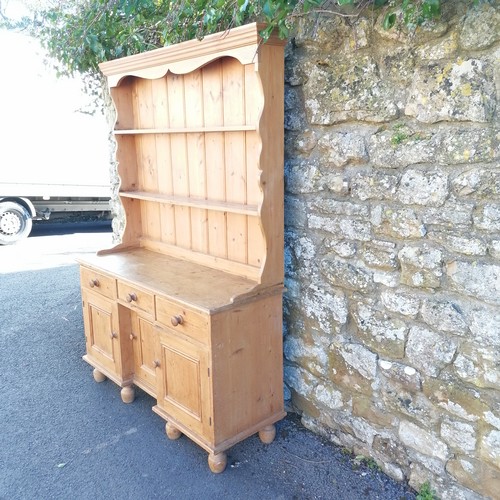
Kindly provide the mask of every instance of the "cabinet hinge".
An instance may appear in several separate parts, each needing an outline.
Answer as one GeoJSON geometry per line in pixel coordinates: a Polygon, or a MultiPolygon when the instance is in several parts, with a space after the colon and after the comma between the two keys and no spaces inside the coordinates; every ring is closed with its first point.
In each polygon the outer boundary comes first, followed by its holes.
{"type": "Polygon", "coordinates": [[[210,368],[207,368],[208,373],[208,377],[212,376],[210,374],[210,368]]]}
{"type": "Polygon", "coordinates": [[[213,418],[209,417],[209,426],[212,426],[212,419],[213,418]]]}

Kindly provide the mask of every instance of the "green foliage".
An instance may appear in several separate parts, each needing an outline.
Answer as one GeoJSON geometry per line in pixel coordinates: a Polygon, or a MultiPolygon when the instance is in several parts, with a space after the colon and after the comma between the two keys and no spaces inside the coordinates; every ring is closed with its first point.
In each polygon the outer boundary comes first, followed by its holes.
{"type": "Polygon", "coordinates": [[[435,496],[435,492],[432,489],[429,482],[427,481],[422,484],[418,494],[416,497],[416,500],[438,500],[438,496],[435,496]]]}
{"type": "Polygon", "coordinates": [[[11,27],[26,29],[40,41],[55,64],[59,73],[64,75],[83,74],[89,83],[99,77],[98,63],[194,38],[201,38],[207,34],[228,29],[253,21],[262,21],[268,25],[261,35],[266,39],[274,29],[280,37],[287,38],[299,18],[307,16],[341,15],[352,19],[368,9],[386,9],[382,24],[386,30],[402,24],[414,28],[426,20],[439,16],[442,2],[447,0],[339,0],[335,2],[320,0],[79,0],[70,1],[46,0],[33,10],[33,16],[16,23],[3,22],[11,27]]]}

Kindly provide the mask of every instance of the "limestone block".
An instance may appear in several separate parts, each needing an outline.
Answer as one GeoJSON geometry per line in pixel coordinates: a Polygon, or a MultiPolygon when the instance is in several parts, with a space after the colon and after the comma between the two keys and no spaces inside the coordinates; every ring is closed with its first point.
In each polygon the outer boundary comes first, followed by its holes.
{"type": "Polygon", "coordinates": [[[492,162],[499,158],[500,153],[500,149],[498,145],[498,131],[491,127],[473,126],[469,126],[450,129],[451,130],[444,129],[441,135],[441,145],[437,152],[436,160],[441,164],[467,164],[483,162],[492,162]]]}
{"type": "Polygon", "coordinates": [[[362,220],[318,215],[314,213],[309,213],[307,217],[308,223],[308,227],[312,229],[318,229],[342,236],[342,238],[363,241],[369,241],[371,238],[371,227],[370,223],[362,220]]]}
{"type": "Polygon", "coordinates": [[[425,226],[422,221],[421,217],[411,208],[399,208],[385,207],[377,205],[372,208],[371,221],[373,225],[373,231],[377,236],[395,238],[402,238],[406,239],[421,238],[425,235],[427,231],[425,226]]]}
{"type": "Polygon", "coordinates": [[[500,259],[500,239],[495,239],[491,240],[488,246],[488,251],[491,256],[497,259],[500,259]]]}
{"type": "Polygon", "coordinates": [[[481,418],[484,412],[489,410],[487,404],[481,400],[481,396],[480,392],[470,387],[466,386],[458,380],[453,378],[449,380],[426,379],[423,384],[423,392],[434,404],[452,414],[464,420],[471,422],[475,422],[481,418]]]}
{"type": "Polygon", "coordinates": [[[319,163],[317,159],[310,160],[308,159],[294,159],[285,161],[285,187],[287,192],[293,194],[298,194],[315,192],[323,190],[322,181],[322,175],[319,167],[319,163]]]}
{"type": "Polygon", "coordinates": [[[387,287],[394,288],[399,284],[400,278],[400,273],[396,271],[394,272],[386,271],[378,269],[373,271],[373,279],[374,283],[379,283],[387,287]]]}
{"type": "Polygon", "coordinates": [[[500,430],[500,412],[497,416],[491,411],[488,411],[484,412],[484,420],[488,423],[493,426],[498,430],[500,430]]]}
{"type": "Polygon", "coordinates": [[[399,175],[385,173],[374,169],[359,171],[351,180],[351,195],[358,198],[363,201],[372,199],[377,200],[393,200],[399,180],[399,175]]]}
{"type": "Polygon", "coordinates": [[[312,392],[312,387],[317,384],[317,379],[305,370],[299,367],[289,365],[284,367],[284,379],[286,384],[300,395],[310,399],[312,392]]]}
{"type": "Polygon", "coordinates": [[[400,442],[390,438],[384,438],[380,435],[376,435],[373,442],[373,449],[377,452],[384,456],[386,460],[400,465],[407,466],[409,465],[408,457],[406,449],[402,446],[400,442]]]}
{"type": "Polygon", "coordinates": [[[390,130],[384,130],[371,136],[369,143],[369,153],[371,162],[377,167],[386,168],[399,168],[420,163],[429,163],[435,160],[437,149],[439,146],[439,138],[437,134],[425,131],[415,130],[403,124],[398,124],[393,126],[390,130]]]}
{"type": "Polygon", "coordinates": [[[482,168],[472,168],[456,176],[451,182],[452,190],[457,196],[469,196],[480,199],[494,198],[500,196],[500,171],[488,169],[484,167],[482,168]]]}
{"type": "Polygon", "coordinates": [[[350,290],[354,290],[367,293],[373,290],[374,286],[371,273],[366,269],[344,261],[332,256],[327,256],[321,261],[320,266],[321,272],[330,283],[336,286],[350,290]]]}
{"type": "Polygon", "coordinates": [[[453,28],[443,37],[437,40],[419,45],[416,50],[416,54],[419,59],[429,61],[436,61],[444,59],[450,59],[456,55],[458,48],[459,32],[453,28]]]}
{"type": "Polygon", "coordinates": [[[316,125],[330,125],[350,120],[355,120],[375,122],[384,122],[396,118],[398,114],[397,104],[393,100],[393,92],[391,86],[384,82],[380,77],[376,61],[369,55],[352,55],[348,57],[335,55],[326,58],[316,65],[312,67],[307,81],[304,86],[305,107],[309,123],[316,125]]]}
{"type": "Polygon", "coordinates": [[[476,436],[476,431],[473,425],[448,418],[445,418],[441,425],[441,437],[451,448],[455,448],[459,454],[463,454],[475,451],[477,439],[476,436]]]}
{"type": "Polygon", "coordinates": [[[474,59],[463,60],[459,59],[455,62],[450,62],[446,64],[436,63],[418,68],[414,76],[405,110],[406,115],[415,117],[419,121],[427,123],[435,123],[443,120],[458,121],[488,122],[492,119],[495,108],[495,88],[492,67],[485,61],[474,59]]]}
{"type": "Polygon", "coordinates": [[[401,283],[420,288],[438,288],[441,283],[443,255],[441,250],[431,247],[426,244],[421,245],[407,245],[402,248],[398,254],[402,270],[401,275],[401,283]]]}
{"type": "Polygon", "coordinates": [[[284,104],[285,108],[284,125],[285,130],[295,131],[299,131],[307,128],[307,122],[304,108],[303,97],[300,87],[294,87],[286,86],[284,94],[284,104]]]}
{"type": "Polygon", "coordinates": [[[466,320],[462,311],[458,305],[451,301],[441,301],[429,299],[423,301],[421,312],[423,321],[437,330],[463,336],[468,332],[468,328],[466,320]]]}
{"type": "Polygon", "coordinates": [[[500,479],[500,470],[474,458],[464,457],[459,457],[449,460],[446,466],[446,470],[461,484],[488,498],[497,498],[499,489],[500,479]]]}
{"type": "Polygon", "coordinates": [[[487,48],[500,39],[500,11],[492,5],[484,3],[470,8],[467,13],[460,35],[460,44],[463,49],[470,50],[478,50],[487,48]]]}
{"type": "Polygon", "coordinates": [[[307,317],[314,317],[318,322],[320,329],[328,335],[333,329],[332,321],[341,324],[346,324],[348,314],[346,294],[340,290],[335,290],[328,287],[320,286],[313,284],[304,292],[302,306],[307,317]]]}
{"type": "Polygon", "coordinates": [[[422,381],[419,372],[414,368],[404,364],[382,359],[378,359],[378,364],[381,374],[389,379],[390,379],[407,390],[414,392],[420,391],[422,387],[422,381]]]}
{"type": "Polygon", "coordinates": [[[351,257],[355,255],[357,250],[357,243],[352,241],[348,241],[340,239],[333,237],[328,237],[323,240],[323,249],[327,253],[333,252],[339,256],[344,258],[351,257]]]}
{"type": "Polygon", "coordinates": [[[454,362],[454,367],[456,372],[459,377],[469,383],[481,388],[490,388],[500,390],[500,352],[496,349],[488,348],[487,344],[483,347],[478,347],[466,344],[461,346],[460,351],[454,362]]]}
{"type": "Polygon", "coordinates": [[[438,436],[424,429],[409,421],[401,420],[399,427],[399,437],[405,445],[419,452],[443,461],[447,459],[449,455],[448,448],[446,444],[438,438],[438,436]]]}
{"type": "Polygon", "coordinates": [[[417,317],[420,307],[420,298],[411,293],[399,289],[397,290],[384,290],[381,295],[381,299],[383,304],[388,310],[413,318],[417,317]]]}
{"type": "Polygon", "coordinates": [[[396,246],[394,243],[383,241],[373,240],[370,242],[365,242],[360,252],[360,255],[362,259],[368,267],[383,269],[394,269],[398,268],[396,246]]]}
{"type": "Polygon", "coordinates": [[[387,53],[382,55],[380,63],[380,71],[384,78],[393,82],[395,91],[401,87],[405,88],[410,87],[415,67],[415,58],[414,51],[406,45],[401,47],[395,47],[387,53]]]}
{"type": "Polygon", "coordinates": [[[448,263],[446,267],[446,272],[453,289],[465,294],[493,304],[500,304],[500,265],[481,262],[470,262],[457,260],[448,263]]]}
{"type": "Polygon", "coordinates": [[[399,200],[403,203],[438,207],[443,205],[449,195],[447,174],[443,170],[437,169],[432,170],[408,169],[404,173],[401,179],[397,193],[399,200]]]}
{"type": "MultiPolygon", "coordinates": [[[[384,411],[384,407],[379,404],[379,399],[356,394],[352,399],[352,412],[354,416],[360,417],[376,425],[386,429],[393,427],[397,422],[397,418],[389,412],[384,411]]],[[[381,435],[377,437],[381,440],[381,435]]]]}
{"type": "Polygon", "coordinates": [[[404,352],[406,336],[408,331],[408,327],[404,321],[396,318],[392,318],[388,315],[381,312],[377,311],[367,304],[362,303],[358,303],[352,314],[358,329],[358,336],[363,339],[364,343],[375,351],[391,358],[400,359],[404,357],[404,352]]]}
{"type": "Polygon", "coordinates": [[[344,389],[349,392],[354,394],[359,393],[372,397],[373,393],[372,383],[376,369],[376,356],[365,348],[363,360],[356,360],[355,357],[356,348],[349,347],[345,348],[340,345],[332,344],[329,353],[329,365],[331,369],[330,380],[342,390],[344,389]],[[347,359],[363,370],[363,374],[352,364],[347,361],[347,359]]]}
{"type": "Polygon", "coordinates": [[[334,389],[332,385],[319,384],[314,390],[313,396],[317,403],[319,403],[324,406],[331,410],[344,408],[344,403],[342,394],[339,390],[334,389]]]}
{"type": "Polygon", "coordinates": [[[455,339],[436,331],[419,326],[414,326],[409,329],[408,341],[406,345],[406,356],[413,366],[417,367],[421,371],[426,374],[433,377],[437,376],[441,370],[451,362],[458,347],[458,343],[455,339]]]}
{"type": "Polygon", "coordinates": [[[493,352],[500,352],[500,311],[497,306],[477,306],[470,308],[467,312],[468,320],[470,329],[474,337],[475,342],[479,345],[491,350],[493,352]]]}
{"type": "Polygon", "coordinates": [[[500,473],[500,431],[496,430],[492,430],[482,437],[480,445],[480,451],[479,456],[487,462],[498,469],[500,473]]]}
{"type": "Polygon", "coordinates": [[[468,226],[472,223],[472,216],[474,208],[474,203],[470,202],[462,202],[454,200],[452,201],[448,201],[442,206],[438,208],[430,207],[422,207],[422,210],[420,211],[423,223],[427,225],[437,225],[452,228],[456,228],[457,225],[468,226]]]}
{"type": "Polygon", "coordinates": [[[352,366],[355,369],[364,377],[369,380],[374,380],[376,375],[377,365],[377,355],[359,344],[350,343],[342,346],[339,350],[340,354],[348,365],[352,366]]]}
{"type": "Polygon", "coordinates": [[[310,373],[316,376],[321,377],[327,376],[329,370],[327,350],[326,346],[320,343],[319,345],[310,341],[308,343],[304,338],[288,335],[285,340],[284,345],[284,355],[287,360],[298,363],[301,367],[305,369],[310,373]]]}
{"type": "Polygon", "coordinates": [[[393,378],[384,378],[381,382],[380,400],[380,404],[387,414],[396,416],[399,419],[404,418],[408,418],[413,421],[421,422],[430,427],[436,426],[439,422],[441,417],[441,413],[422,393],[404,389],[402,385],[393,378]]]}
{"type": "Polygon", "coordinates": [[[310,210],[316,210],[324,214],[331,215],[342,215],[360,217],[367,217],[369,214],[369,207],[362,204],[345,201],[338,201],[330,198],[318,197],[310,203],[310,210]]]}
{"type": "Polygon", "coordinates": [[[289,227],[298,228],[304,228],[307,223],[306,212],[307,214],[305,203],[301,200],[292,196],[287,195],[285,198],[285,226],[289,228],[289,227]]]}
{"type": "Polygon", "coordinates": [[[294,146],[296,151],[300,153],[308,153],[313,150],[317,143],[317,139],[316,135],[314,131],[306,128],[307,129],[302,129],[300,134],[295,137],[295,142],[294,146]]]}
{"type": "Polygon", "coordinates": [[[440,244],[452,252],[473,256],[479,256],[486,255],[487,251],[487,246],[483,239],[477,236],[470,234],[463,235],[465,234],[449,231],[429,231],[428,238],[440,244]]]}
{"type": "Polygon", "coordinates": [[[474,214],[474,225],[480,229],[490,232],[500,231],[500,204],[493,204],[489,203],[480,208],[477,213],[474,214]]]}
{"type": "Polygon", "coordinates": [[[363,136],[354,132],[349,132],[334,132],[326,134],[317,142],[328,162],[337,167],[345,166],[349,163],[358,163],[365,162],[368,158],[367,150],[365,140],[363,136]]]}

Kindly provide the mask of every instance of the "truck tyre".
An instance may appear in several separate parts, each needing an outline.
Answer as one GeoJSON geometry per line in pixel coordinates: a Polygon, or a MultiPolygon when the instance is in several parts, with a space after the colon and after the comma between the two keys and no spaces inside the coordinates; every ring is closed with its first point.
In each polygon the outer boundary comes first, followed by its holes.
{"type": "Polygon", "coordinates": [[[8,201],[9,202],[0,202],[0,245],[5,245],[12,244],[26,237],[30,234],[32,227],[32,220],[29,211],[23,206],[17,203],[8,201]]]}

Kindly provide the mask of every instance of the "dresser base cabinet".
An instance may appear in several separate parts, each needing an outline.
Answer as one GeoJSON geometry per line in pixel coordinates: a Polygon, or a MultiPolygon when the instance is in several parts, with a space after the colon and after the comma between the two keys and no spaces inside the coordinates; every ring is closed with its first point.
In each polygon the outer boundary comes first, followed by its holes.
{"type": "Polygon", "coordinates": [[[284,214],[283,202],[284,42],[273,35],[264,43],[260,36],[263,25],[251,24],[195,40],[100,64],[107,81],[117,114],[114,130],[117,169],[120,180],[118,196],[127,221],[119,245],[80,260],[82,297],[87,352],[84,358],[93,368],[95,381],[111,380],[120,386],[123,402],[133,402],[135,385],[157,400],[152,410],[166,420],[166,435],[171,439],[187,436],[207,451],[210,470],[221,473],[226,465],[226,449],[257,432],[264,443],[272,442],[276,434],[274,424],[285,416],[283,398],[282,321],[284,214]]]}

